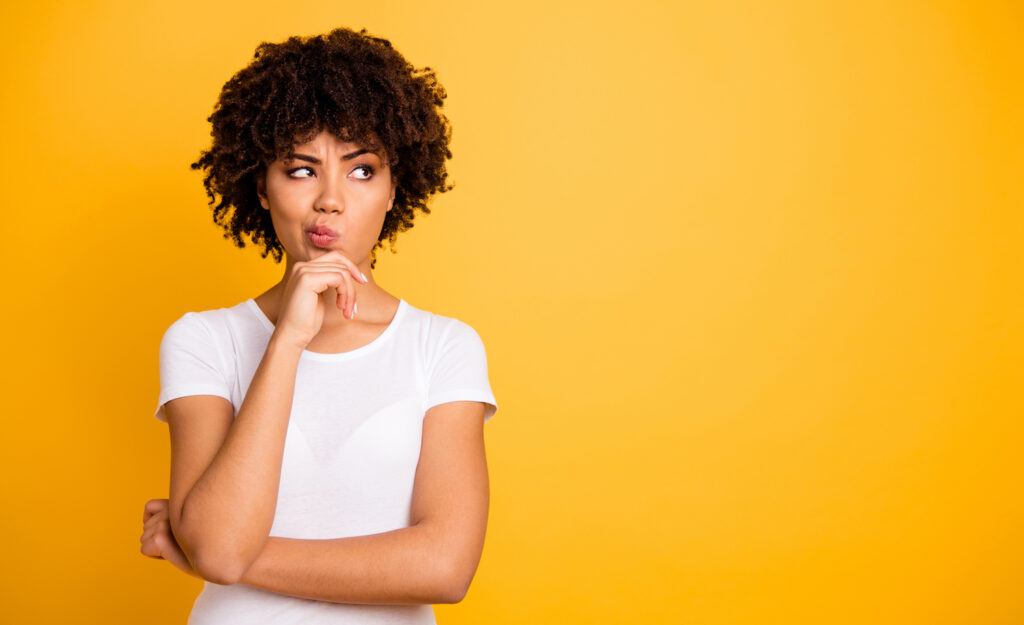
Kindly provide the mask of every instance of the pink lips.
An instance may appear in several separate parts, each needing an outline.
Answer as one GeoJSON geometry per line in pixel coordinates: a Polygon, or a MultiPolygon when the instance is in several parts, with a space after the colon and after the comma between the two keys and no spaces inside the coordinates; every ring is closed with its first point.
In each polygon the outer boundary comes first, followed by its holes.
{"type": "Polygon", "coordinates": [[[307,232],[312,233],[334,237],[338,237],[337,233],[328,227],[323,225],[318,225],[307,229],[307,232]]]}
{"type": "Polygon", "coordinates": [[[338,236],[336,232],[329,228],[321,225],[307,229],[307,235],[313,244],[319,247],[326,247],[338,239],[338,236]]]}

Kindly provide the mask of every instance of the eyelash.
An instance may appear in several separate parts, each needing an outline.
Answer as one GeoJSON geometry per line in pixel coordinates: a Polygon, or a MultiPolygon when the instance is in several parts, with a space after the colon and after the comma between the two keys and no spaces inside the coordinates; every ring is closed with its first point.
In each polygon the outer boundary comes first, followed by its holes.
{"type": "MultiPolygon", "coordinates": [[[[359,180],[366,181],[373,177],[375,172],[374,168],[368,165],[360,165],[355,168],[356,170],[361,169],[366,170],[367,174],[367,178],[356,178],[359,180]]],[[[310,171],[310,173],[314,173],[311,167],[305,166],[301,166],[303,167],[294,168],[287,171],[287,172],[290,177],[297,171],[305,169],[310,171]]]]}

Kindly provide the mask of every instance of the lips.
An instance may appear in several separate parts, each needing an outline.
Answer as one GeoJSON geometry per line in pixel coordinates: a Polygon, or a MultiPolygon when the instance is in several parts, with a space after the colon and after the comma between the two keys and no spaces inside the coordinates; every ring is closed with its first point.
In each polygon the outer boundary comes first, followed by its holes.
{"type": "Polygon", "coordinates": [[[337,238],[338,234],[328,227],[323,225],[317,225],[319,226],[314,226],[307,229],[307,233],[337,238]]]}

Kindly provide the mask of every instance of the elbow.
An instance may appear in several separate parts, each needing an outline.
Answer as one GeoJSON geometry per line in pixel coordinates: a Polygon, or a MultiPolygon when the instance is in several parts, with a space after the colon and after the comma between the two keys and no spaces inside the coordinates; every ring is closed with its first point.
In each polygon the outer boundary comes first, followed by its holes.
{"type": "Polygon", "coordinates": [[[181,527],[182,523],[172,524],[172,529],[180,546],[196,573],[204,580],[221,585],[231,585],[239,582],[246,568],[239,564],[238,559],[225,555],[224,550],[211,549],[209,545],[206,545],[185,527],[181,527]]]}
{"type": "Polygon", "coordinates": [[[245,570],[244,567],[239,566],[227,558],[202,552],[195,554],[194,567],[197,573],[205,580],[220,585],[232,585],[239,582],[245,570]]]}
{"type": "Polygon", "coordinates": [[[457,604],[463,600],[468,589],[468,587],[462,589],[453,586],[452,588],[448,589],[440,596],[438,600],[433,603],[437,604],[457,604]]]}
{"type": "Polygon", "coordinates": [[[465,597],[468,591],[469,583],[464,582],[461,578],[447,579],[442,587],[437,601],[433,602],[440,604],[456,604],[462,601],[465,597]]]}
{"type": "Polygon", "coordinates": [[[466,596],[475,573],[475,566],[470,567],[463,563],[456,563],[446,568],[440,579],[438,598],[434,603],[445,604],[455,604],[461,602],[466,596]]]}
{"type": "Polygon", "coordinates": [[[204,546],[199,546],[196,550],[194,563],[196,572],[204,579],[213,583],[221,585],[231,585],[239,583],[252,562],[240,554],[241,547],[233,544],[211,544],[204,546]]]}

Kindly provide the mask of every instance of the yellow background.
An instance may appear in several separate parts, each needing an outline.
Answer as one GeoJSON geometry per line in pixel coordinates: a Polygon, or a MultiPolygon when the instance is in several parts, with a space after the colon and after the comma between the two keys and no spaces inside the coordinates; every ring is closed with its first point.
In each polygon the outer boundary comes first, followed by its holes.
{"type": "Polygon", "coordinates": [[[492,484],[491,518],[482,563],[465,601],[437,608],[439,623],[1019,623],[1024,621],[1022,480],[1024,332],[1021,286],[1024,10],[1010,2],[529,2],[318,2],[7,2],[2,9],[2,232],[4,241],[2,499],[2,617],[8,623],[183,623],[201,582],[138,552],[143,502],[168,494],[168,429],[152,417],[158,393],[158,345],[164,329],[186,311],[233,305],[278,281],[283,267],[226,241],[211,219],[199,175],[187,166],[209,142],[208,116],[223,82],[248,62],[257,43],[348,26],[386,37],[416,65],[435,68],[449,95],[455,188],[378,260],[377,281],[413,305],[470,322],[485,340],[499,413],[486,429],[492,484]]]}

